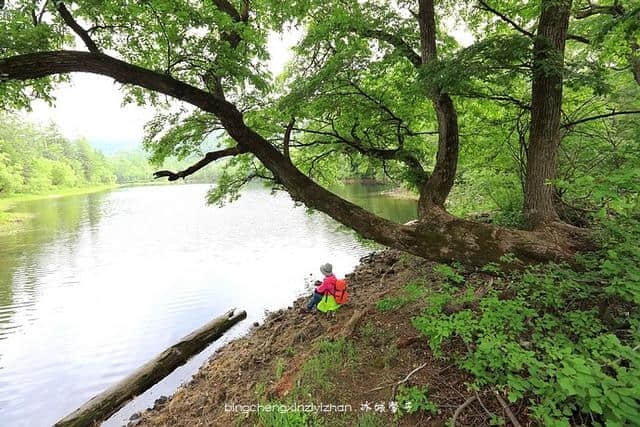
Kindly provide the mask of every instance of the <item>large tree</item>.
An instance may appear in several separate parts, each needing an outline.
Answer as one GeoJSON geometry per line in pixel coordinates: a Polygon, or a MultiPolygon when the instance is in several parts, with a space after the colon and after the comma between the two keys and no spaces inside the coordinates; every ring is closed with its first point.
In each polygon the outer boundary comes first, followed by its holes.
{"type": "MultiPolygon", "coordinates": [[[[264,179],[289,192],[292,198],[327,214],[369,239],[430,259],[444,261],[459,260],[481,266],[510,252],[524,261],[566,260],[591,245],[587,232],[565,223],[557,213],[554,186],[558,148],[567,129],[619,112],[563,120],[563,87],[566,79],[586,71],[590,61],[606,48],[605,36],[594,40],[573,32],[572,21],[582,23],[595,5],[573,4],[571,0],[544,0],[523,4],[508,1],[444,2],[435,5],[433,0],[385,2],[332,1],[206,0],[199,2],[151,0],[133,2],[88,0],[72,2],[20,0],[6,2],[0,16],[0,94],[5,108],[25,107],[35,98],[48,98],[52,88],[69,73],[84,72],[108,76],[123,85],[130,99],[162,108],[164,94],[191,107],[162,114],[148,125],[147,144],[156,159],[197,151],[209,134],[224,131],[226,145],[207,153],[194,166],[180,172],[160,171],[156,175],[174,180],[187,176],[221,158],[229,159],[238,175],[220,179],[218,196],[235,191],[250,179],[264,179]],[[445,204],[455,182],[461,145],[473,144],[474,134],[461,138],[458,104],[463,105],[463,118],[472,121],[473,102],[480,101],[514,108],[528,123],[522,134],[523,209],[529,229],[519,230],[464,219],[448,214],[445,204]],[[317,165],[329,160],[337,164],[346,160],[370,164],[419,192],[419,221],[408,225],[396,224],[354,205],[323,187],[317,165]],[[266,69],[268,32],[283,33],[294,25],[304,33],[295,50],[296,56],[283,75],[274,80],[266,69]],[[477,41],[463,48],[449,34],[443,16],[463,16],[477,41]],[[86,51],[68,49],[80,40],[86,51]],[[568,47],[572,64],[564,64],[568,47]]],[[[631,53],[624,57],[635,71],[637,28],[625,32],[631,53]]],[[[597,78],[574,79],[583,90],[597,92],[597,78]]],[[[637,4],[619,10],[623,17],[637,12],[637,4]]]]}

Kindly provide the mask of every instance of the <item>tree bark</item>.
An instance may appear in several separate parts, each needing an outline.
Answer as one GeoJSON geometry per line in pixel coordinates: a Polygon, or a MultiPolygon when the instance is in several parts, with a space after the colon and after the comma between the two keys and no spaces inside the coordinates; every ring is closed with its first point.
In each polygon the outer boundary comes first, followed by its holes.
{"type": "Polygon", "coordinates": [[[434,206],[442,208],[453,186],[457,169],[459,146],[459,136],[457,118],[457,113],[452,100],[448,94],[444,93],[439,95],[433,103],[438,117],[438,129],[439,135],[436,162],[432,174],[420,190],[419,206],[420,218],[428,216],[429,210],[434,206]]]}
{"type": "Polygon", "coordinates": [[[220,337],[235,324],[246,318],[246,311],[236,313],[231,310],[183,338],[176,344],[167,349],[155,358],[118,383],[91,399],[82,406],[56,423],[55,427],[72,426],[88,426],[100,423],[119,410],[126,402],[145,391],[189,360],[192,356],[200,352],[212,342],[220,337]]]}
{"type": "Polygon", "coordinates": [[[563,76],[564,56],[571,4],[571,0],[542,0],[540,18],[534,46],[530,137],[527,153],[528,160],[525,187],[525,216],[532,229],[540,229],[559,221],[553,202],[553,187],[548,181],[555,178],[557,148],[560,141],[560,126],[563,89],[563,76]]]}
{"type": "MultiPolygon", "coordinates": [[[[459,145],[459,134],[456,109],[450,96],[437,87],[434,93],[429,94],[436,112],[438,124],[438,147],[434,169],[428,180],[421,185],[419,189],[420,195],[418,205],[419,218],[423,219],[429,217],[431,209],[435,208],[442,209],[447,198],[453,186],[457,168],[459,145]]],[[[420,29],[421,51],[421,60],[423,65],[437,60],[435,11],[433,0],[419,0],[417,17],[420,29]]]]}
{"type": "Polygon", "coordinates": [[[343,199],[317,184],[298,169],[275,147],[244,123],[243,116],[234,105],[223,99],[162,73],[149,70],[122,61],[101,53],[58,51],[34,53],[0,59],[0,80],[29,80],[62,73],[87,72],[111,77],[124,84],[131,84],[176,98],[217,116],[226,131],[238,144],[239,149],[249,151],[268,168],[294,199],[303,202],[309,207],[321,211],[358,232],[364,237],[427,259],[443,262],[458,260],[469,264],[482,265],[494,261],[499,262],[501,256],[508,253],[514,254],[524,262],[531,262],[571,260],[573,253],[586,247],[569,239],[559,238],[543,233],[514,230],[474,222],[453,217],[437,206],[431,207],[416,225],[400,225],[375,215],[358,206],[343,199]]]}
{"type": "Polygon", "coordinates": [[[638,85],[640,85],[640,44],[635,40],[631,42],[631,52],[629,58],[630,63],[632,70],[633,75],[635,80],[638,85]]]}

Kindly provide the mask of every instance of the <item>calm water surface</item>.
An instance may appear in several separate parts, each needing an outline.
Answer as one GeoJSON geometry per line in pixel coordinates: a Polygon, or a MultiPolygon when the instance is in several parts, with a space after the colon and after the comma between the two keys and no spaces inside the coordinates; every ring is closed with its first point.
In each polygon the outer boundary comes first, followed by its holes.
{"type": "MultiPolygon", "coordinates": [[[[34,215],[23,232],[0,237],[0,426],[48,426],[93,396],[120,379],[182,337],[233,306],[247,310],[249,318],[235,327],[229,334],[108,420],[107,425],[122,425],[131,413],[150,405],[159,394],[171,394],[177,385],[189,378],[219,345],[245,332],[253,322],[262,320],[265,311],[286,307],[296,297],[307,292],[305,281],[323,262],[331,261],[338,276],[350,272],[360,257],[372,250],[332,220],[320,213],[307,214],[304,208],[296,208],[284,192],[273,196],[261,188],[248,189],[238,201],[223,208],[207,207],[203,201],[209,185],[175,185],[127,188],[109,192],[20,203],[13,210],[34,215]]],[[[415,217],[415,207],[412,201],[388,199],[372,194],[370,187],[355,185],[340,190],[346,197],[388,218],[403,223],[415,217]]]]}

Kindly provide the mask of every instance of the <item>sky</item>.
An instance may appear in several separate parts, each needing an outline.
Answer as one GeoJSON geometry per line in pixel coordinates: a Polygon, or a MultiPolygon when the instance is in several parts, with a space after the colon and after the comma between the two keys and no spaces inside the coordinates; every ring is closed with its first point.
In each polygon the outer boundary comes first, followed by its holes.
{"type": "MultiPolygon", "coordinates": [[[[36,101],[32,106],[33,111],[25,114],[27,119],[34,122],[46,124],[52,122],[56,123],[64,136],[71,139],[86,138],[93,145],[108,153],[134,147],[140,147],[144,132],[144,124],[154,116],[154,109],[130,104],[123,106],[123,94],[118,83],[107,77],[84,73],[71,75],[71,82],[60,85],[54,93],[56,101],[53,107],[41,101],[36,101]]],[[[270,36],[268,42],[271,56],[269,67],[274,76],[281,73],[285,65],[292,57],[291,47],[299,37],[299,33],[292,31],[283,36],[275,33],[270,36]]],[[[83,49],[80,44],[77,49],[83,49]]]]}
{"type": "MultiPolygon", "coordinates": [[[[72,74],[70,83],[61,84],[54,93],[56,101],[53,107],[41,101],[37,101],[32,105],[33,111],[24,114],[28,120],[44,124],[56,123],[64,136],[70,139],[85,138],[94,146],[107,153],[141,146],[145,123],[153,117],[155,109],[142,107],[135,105],[123,105],[123,94],[118,83],[107,77],[88,74],[72,74]]],[[[302,35],[298,30],[293,29],[283,34],[272,33],[268,40],[270,55],[269,69],[275,75],[282,72],[286,64],[292,57],[291,48],[302,35]]],[[[473,39],[467,29],[456,27],[456,23],[452,21],[444,24],[452,30],[452,35],[464,46],[470,45],[473,39]]],[[[77,49],[82,49],[82,44],[78,41],[77,49]]]]}

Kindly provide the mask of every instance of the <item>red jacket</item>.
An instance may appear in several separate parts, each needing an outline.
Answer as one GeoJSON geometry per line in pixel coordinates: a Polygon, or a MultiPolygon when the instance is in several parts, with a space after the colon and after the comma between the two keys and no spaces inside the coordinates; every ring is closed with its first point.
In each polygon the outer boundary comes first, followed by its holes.
{"type": "Polygon", "coordinates": [[[331,275],[325,277],[321,285],[320,285],[314,290],[317,292],[321,294],[327,293],[327,292],[332,295],[335,294],[335,290],[336,282],[337,280],[335,275],[331,273],[331,275]]]}

